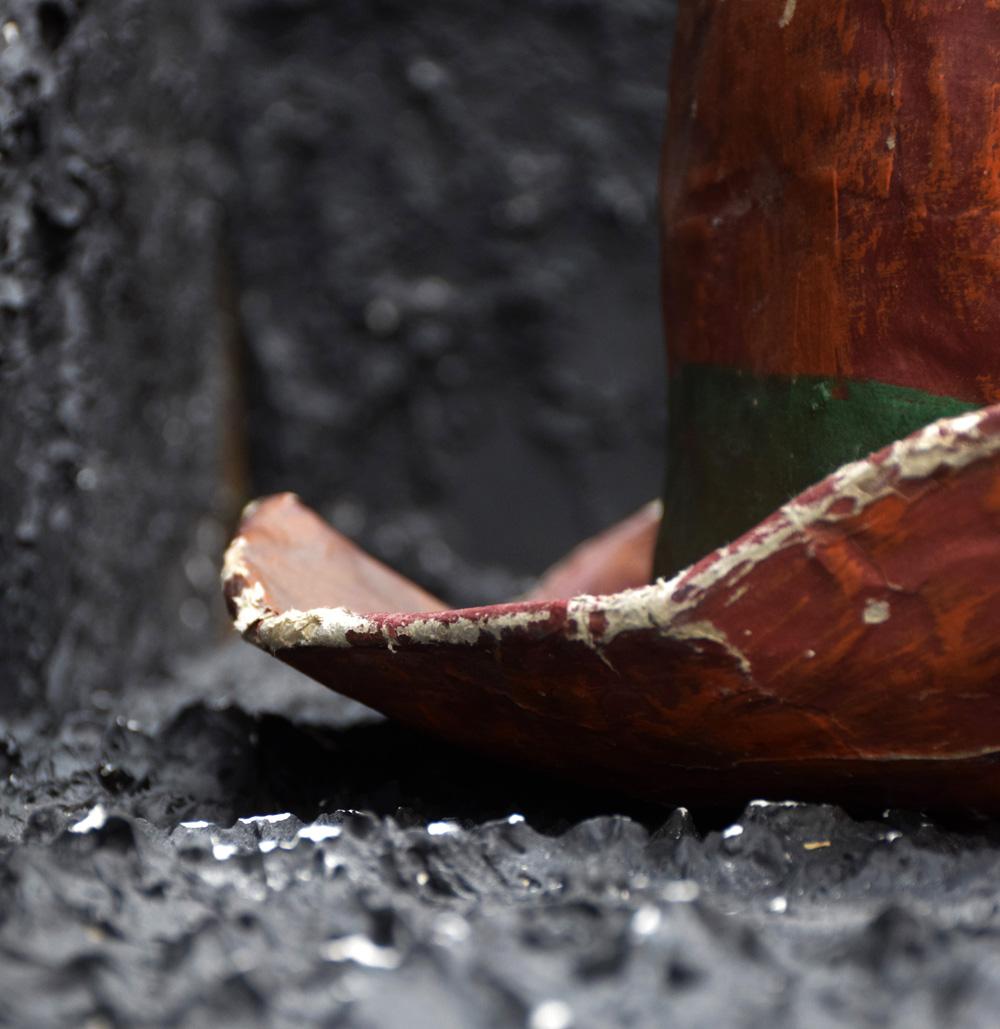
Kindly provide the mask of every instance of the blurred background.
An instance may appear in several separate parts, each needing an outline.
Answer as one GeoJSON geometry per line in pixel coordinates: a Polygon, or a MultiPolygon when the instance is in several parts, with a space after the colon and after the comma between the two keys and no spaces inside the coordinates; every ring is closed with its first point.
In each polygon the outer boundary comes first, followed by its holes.
{"type": "Polygon", "coordinates": [[[261,493],[292,489],[366,549],[457,605],[509,598],[574,544],[659,494],[664,416],[655,195],[673,0],[397,0],[171,0],[6,0],[0,3],[0,496],[0,707],[71,706],[96,689],[113,694],[127,681],[225,636],[217,567],[242,503],[261,493]]]}

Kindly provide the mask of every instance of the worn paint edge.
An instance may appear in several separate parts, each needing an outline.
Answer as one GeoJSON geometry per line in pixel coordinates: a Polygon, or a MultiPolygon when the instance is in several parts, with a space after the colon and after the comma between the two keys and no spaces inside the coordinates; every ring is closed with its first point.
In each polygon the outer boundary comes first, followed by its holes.
{"type": "Polygon", "coordinates": [[[1000,421],[1000,406],[939,420],[868,458],[848,464],[780,509],[741,538],[667,580],[605,596],[580,595],[568,601],[514,604],[420,615],[364,615],[339,606],[277,612],[268,605],[265,586],[254,578],[246,565],[247,539],[238,535],[226,551],[222,577],[234,614],[234,625],[246,639],[271,652],[306,647],[345,649],[363,643],[395,651],[400,643],[419,646],[477,646],[485,642],[500,643],[508,634],[559,635],[599,652],[622,633],[653,630],[659,637],[722,646],[745,675],[753,674],[749,661],[715,625],[698,619],[696,609],[708,592],[736,586],[749,572],[785,548],[808,543],[808,530],[815,525],[842,521],[892,493],[899,482],[926,479],[942,471],[956,471],[1000,453],[1000,424],[984,434],[982,427],[991,417],[1000,421]],[[853,502],[849,511],[841,507],[845,498],[853,502]]]}
{"type": "Polygon", "coordinates": [[[671,439],[665,488],[669,532],[660,535],[655,565],[656,573],[668,577],[743,534],[800,493],[849,462],[863,459],[939,419],[956,417],[976,410],[979,405],[919,389],[870,380],[858,381],[806,375],[754,375],[739,369],[698,363],[682,365],[671,377],[669,402],[671,439]]]}

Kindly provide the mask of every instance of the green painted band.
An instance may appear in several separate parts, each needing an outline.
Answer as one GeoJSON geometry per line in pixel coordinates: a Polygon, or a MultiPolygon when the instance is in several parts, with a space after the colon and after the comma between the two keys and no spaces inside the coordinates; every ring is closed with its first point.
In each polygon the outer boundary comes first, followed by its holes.
{"type": "Polygon", "coordinates": [[[656,575],[670,576],[741,535],[795,495],[846,463],[863,457],[941,417],[954,415],[975,409],[977,405],[912,389],[871,382],[856,382],[815,377],[759,377],[740,371],[704,365],[687,365],[671,378],[668,415],[669,430],[664,520],[656,558],[656,575]]]}

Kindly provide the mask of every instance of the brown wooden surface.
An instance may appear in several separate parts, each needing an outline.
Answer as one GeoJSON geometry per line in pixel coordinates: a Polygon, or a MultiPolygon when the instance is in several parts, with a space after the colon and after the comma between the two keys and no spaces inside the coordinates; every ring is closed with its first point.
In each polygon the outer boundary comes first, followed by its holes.
{"type": "Polygon", "coordinates": [[[1000,399],[1000,372],[995,359],[1000,322],[1000,5],[992,0],[765,0],[737,3],[685,0],[680,5],[671,79],[671,99],[662,187],[664,239],[664,297],[672,361],[719,364],[762,374],[805,374],[875,380],[986,404],[1000,399]]]}
{"type": "Polygon", "coordinates": [[[252,526],[252,548],[240,558],[253,580],[265,584],[267,604],[275,611],[333,606],[342,606],[365,612],[412,612],[442,610],[447,605],[366,553],[299,501],[295,494],[284,492],[253,503],[244,514],[242,531],[252,526]]]}

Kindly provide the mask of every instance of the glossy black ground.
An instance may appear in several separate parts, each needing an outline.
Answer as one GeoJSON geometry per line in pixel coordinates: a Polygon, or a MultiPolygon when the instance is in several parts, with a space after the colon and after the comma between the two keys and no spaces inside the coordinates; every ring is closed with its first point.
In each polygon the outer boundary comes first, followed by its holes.
{"type": "Polygon", "coordinates": [[[992,1025],[1000,998],[1000,834],[991,823],[941,825],[910,812],[850,816],[833,807],[761,801],[735,812],[657,811],[493,765],[388,725],[238,645],[186,665],[173,680],[148,685],[54,725],[9,723],[0,739],[0,772],[5,778],[0,809],[0,1025],[208,1025],[493,1026],[826,1025],[992,1025]]]}

